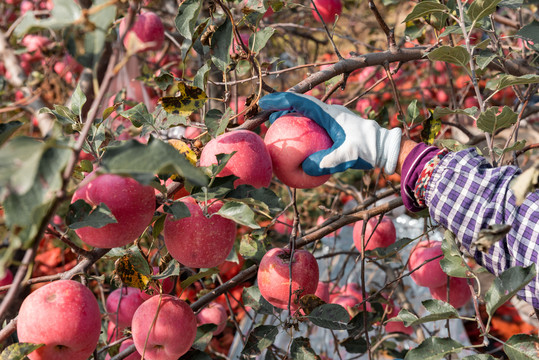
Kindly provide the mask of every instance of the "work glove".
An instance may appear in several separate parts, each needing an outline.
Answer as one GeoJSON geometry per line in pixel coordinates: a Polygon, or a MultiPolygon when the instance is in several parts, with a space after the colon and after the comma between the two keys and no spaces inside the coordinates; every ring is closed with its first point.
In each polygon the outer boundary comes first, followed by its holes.
{"type": "Polygon", "coordinates": [[[287,92],[268,94],[260,99],[259,105],[263,110],[278,111],[270,116],[271,123],[287,112],[296,112],[312,120],[325,129],[335,144],[330,148],[313,153],[302,163],[302,168],[308,175],[317,176],[331,174],[344,171],[349,168],[366,170],[375,167],[384,168],[386,174],[394,174],[400,150],[401,130],[397,128],[390,130],[381,127],[376,121],[365,119],[355,114],[343,106],[326,104],[311,96],[287,92]]]}

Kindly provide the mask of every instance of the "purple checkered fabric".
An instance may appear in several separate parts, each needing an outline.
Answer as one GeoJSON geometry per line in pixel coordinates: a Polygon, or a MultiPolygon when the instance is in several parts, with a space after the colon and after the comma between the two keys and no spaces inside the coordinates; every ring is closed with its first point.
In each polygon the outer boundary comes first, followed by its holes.
{"type": "MultiPolygon", "coordinates": [[[[539,190],[529,194],[521,206],[515,206],[515,197],[510,187],[511,180],[520,173],[520,169],[513,166],[493,167],[472,148],[446,155],[435,168],[427,187],[426,202],[432,218],[455,234],[465,250],[492,273],[496,275],[513,266],[527,266],[538,263],[539,253],[539,190]],[[508,224],[513,227],[504,239],[494,244],[486,254],[470,246],[477,237],[480,230],[492,224],[508,224]]],[[[539,277],[535,277],[526,287],[517,293],[520,297],[539,309],[539,277]]]]}

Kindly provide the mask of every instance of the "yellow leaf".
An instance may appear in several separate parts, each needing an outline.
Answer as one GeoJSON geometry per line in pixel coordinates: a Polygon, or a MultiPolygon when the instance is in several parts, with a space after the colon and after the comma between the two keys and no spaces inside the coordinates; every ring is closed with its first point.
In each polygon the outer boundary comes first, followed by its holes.
{"type": "Polygon", "coordinates": [[[143,290],[147,288],[151,280],[151,278],[139,272],[136,268],[134,263],[136,260],[133,255],[134,254],[129,253],[117,259],[115,263],[115,274],[125,285],[143,290]]]}
{"type": "Polygon", "coordinates": [[[168,113],[174,114],[178,114],[182,116],[189,116],[195,111],[203,107],[208,98],[205,92],[200,88],[187,85],[180,81],[177,85],[177,92],[181,92],[179,96],[168,96],[160,98],[159,102],[168,113]]]}
{"type": "Polygon", "coordinates": [[[170,141],[169,139],[169,144],[171,145],[188,159],[191,164],[196,165],[197,159],[197,157],[194,151],[190,148],[188,144],[180,140],[175,139],[171,139],[170,141]]]}
{"type": "Polygon", "coordinates": [[[432,110],[428,110],[430,111],[428,118],[423,121],[423,129],[421,132],[421,137],[424,142],[430,145],[433,144],[441,129],[441,119],[436,119],[432,116],[433,114],[432,110]]]}

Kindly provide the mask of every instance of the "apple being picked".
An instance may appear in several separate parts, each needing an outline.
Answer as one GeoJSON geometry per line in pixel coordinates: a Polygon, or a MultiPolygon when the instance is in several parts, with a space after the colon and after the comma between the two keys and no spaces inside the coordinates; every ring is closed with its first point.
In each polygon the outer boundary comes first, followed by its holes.
{"type": "Polygon", "coordinates": [[[96,176],[95,172],[89,174],[73,195],[72,202],[82,199],[93,206],[97,206],[101,203],[107,205],[117,221],[99,228],[89,227],[80,228],[75,231],[82,241],[91,246],[103,248],[112,248],[126,245],[137,239],[151,222],[155,209],[155,201],[154,188],[142,185],[132,178],[109,174],[96,176]]]}
{"type": "Polygon", "coordinates": [[[290,290],[290,273],[289,271],[290,261],[292,261],[291,270],[292,268],[292,293],[290,307],[292,311],[297,310],[298,306],[296,300],[307,294],[314,294],[318,288],[319,274],[318,265],[314,256],[309,252],[305,250],[298,250],[294,251],[293,260],[290,259],[290,249],[273,248],[264,255],[261,261],[258,271],[258,284],[261,294],[268,302],[276,307],[283,309],[288,309],[290,290]]]}
{"type": "Polygon", "coordinates": [[[197,320],[197,324],[200,325],[211,323],[217,325],[217,329],[213,333],[214,335],[218,335],[225,329],[228,316],[226,310],[224,306],[216,302],[212,302],[200,311],[196,316],[197,320]]]}
{"type": "MultiPolygon", "coordinates": [[[[322,18],[326,24],[333,24],[335,21],[335,16],[338,15],[340,16],[342,12],[342,4],[341,0],[313,0],[316,7],[322,18]]],[[[321,22],[320,18],[311,2],[312,13],[317,22],[321,22]]]]}
{"type": "Polygon", "coordinates": [[[133,316],[138,307],[145,301],[140,295],[140,290],[132,287],[124,287],[112,291],[107,298],[106,303],[106,310],[109,315],[110,321],[121,328],[131,326],[133,316]]]}
{"type": "MultiPolygon", "coordinates": [[[[124,37],[123,42],[126,49],[132,50],[135,52],[141,52],[153,50],[157,51],[162,48],[165,36],[164,26],[160,18],[157,14],[148,11],[140,14],[136,17],[132,26],[124,37]]],[[[123,18],[120,24],[119,30],[120,36],[123,36],[126,32],[128,24],[125,18],[123,18]]]]}
{"type": "Polygon", "coordinates": [[[132,335],[135,346],[138,352],[143,355],[146,360],[175,360],[187,352],[195,340],[197,327],[196,318],[194,313],[187,303],[172,295],[156,295],[143,303],[137,310],[134,315],[132,325],[132,335]]]}
{"type": "Polygon", "coordinates": [[[257,188],[269,186],[272,176],[272,160],[261,137],[255,133],[247,130],[239,130],[223,134],[208,142],[202,151],[200,158],[200,166],[209,166],[217,163],[216,154],[229,154],[235,151],[236,152],[229,160],[224,168],[218,175],[223,176],[234,175],[240,178],[235,181],[234,185],[248,184],[257,188]]]}
{"type": "Polygon", "coordinates": [[[208,268],[216,266],[224,262],[233,247],[236,233],[236,225],[234,221],[227,219],[215,214],[221,208],[222,203],[216,202],[207,208],[208,216],[204,214],[199,204],[191,197],[185,197],[179,200],[187,206],[190,212],[190,216],[176,220],[170,214],[165,221],[163,233],[166,246],[171,256],[185,266],[199,268],[208,268]]]}
{"type": "MultiPolygon", "coordinates": [[[[391,219],[384,217],[378,225],[378,218],[370,218],[367,223],[364,236],[365,246],[365,250],[373,250],[380,247],[385,248],[392,244],[396,241],[396,229],[391,219]]],[[[353,229],[353,240],[356,247],[362,253],[362,240],[361,235],[363,227],[363,220],[356,222],[353,229]]]]}
{"type": "Polygon", "coordinates": [[[315,176],[311,176],[305,173],[302,168],[303,161],[310,155],[318,151],[330,148],[333,144],[333,142],[325,130],[313,121],[297,114],[287,114],[277,119],[270,127],[266,135],[264,140],[272,160],[273,166],[273,170],[278,179],[288,186],[298,188],[313,188],[321,185],[329,179],[331,175],[315,176]]]}
{"type": "Polygon", "coordinates": [[[408,264],[408,270],[411,271],[418,268],[418,269],[411,273],[411,277],[417,285],[431,288],[436,287],[445,286],[447,282],[447,276],[440,267],[440,260],[443,258],[443,254],[440,241],[430,241],[426,240],[419,243],[411,253],[408,264]],[[419,268],[420,265],[424,262],[441,255],[442,256],[434,260],[428,262],[419,268]]]}
{"type": "Polygon", "coordinates": [[[27,355],[32,360],[85,360],[90,357],[97,345],[101,330],[101,315],[97,301],[92,292],[80,283],[70,280],[60,280],[48,284],[31,293],[23,302],[18,314],[17,331],[19,341],[46,345],[27,355]]]}

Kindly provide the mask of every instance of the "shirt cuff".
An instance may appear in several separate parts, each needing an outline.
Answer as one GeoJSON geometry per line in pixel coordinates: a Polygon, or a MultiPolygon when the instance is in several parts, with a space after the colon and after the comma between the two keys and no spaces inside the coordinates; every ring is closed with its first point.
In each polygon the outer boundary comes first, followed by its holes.
{"type": "Polygon", "coordinates": [[[414,189],[423,169],[427,163],[437,155],[440,149],[434,146],[429,146],[423,143],[420,143],[415,146],[406,158],[403,164],[401,174],[401,195],[405,206],[409,211],[416,212],[424,209],[425,207],[418,204],[414,194],[414,189]]]}

